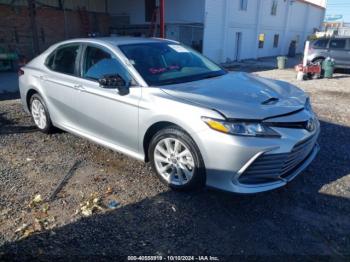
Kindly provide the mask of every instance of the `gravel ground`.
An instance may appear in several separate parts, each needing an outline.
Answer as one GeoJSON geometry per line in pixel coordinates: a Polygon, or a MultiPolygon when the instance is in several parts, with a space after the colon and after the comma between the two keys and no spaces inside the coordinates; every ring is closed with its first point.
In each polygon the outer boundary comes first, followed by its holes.
{"type": "Polygon", "coordinates": [[[92,260],[102,255],[108,258],[118,255],[233,255],[247,256],[297,255],[301,258],[315,260],[317,255],[333,256],[337,261],[349,259],[350,249],[350,75],[338,74],[332,79],[296,82],[294,71],[265,70],[255,73],[263,76],[288,81],[299,86],[311,95],[314,107],[321,120],[322,132],[320,139],[321,150],[319,156],[306,171],[287,186],[274,191],[255,195],[238,195],[219,192],[207,189],[190,193],[176,193],[163,186],[147,165],[106,149],[64,132],[47,135],[42,134],[36,130],[30,118],[24,113],[18,100],[0,101],[0,260],[30,257],[42,258],[63,257],[67,260],[89,255],[92,260]],[[53,201],[45,201],[62,178],[78,160],[82,160],[75,173],[53,201]],[[96,209],[92,216],[84,217],[80,211],[81,203],[86,203],[93,193],[103,210],[96,209]],[[106,208],[110,200],[116,200],[121,204],[115,209],[106,208]],[[30,203],[36,194],[41,194],[44,203],[30,203]],[[15,231],[24,224],[28,224],[27,230],[15,231]]]}

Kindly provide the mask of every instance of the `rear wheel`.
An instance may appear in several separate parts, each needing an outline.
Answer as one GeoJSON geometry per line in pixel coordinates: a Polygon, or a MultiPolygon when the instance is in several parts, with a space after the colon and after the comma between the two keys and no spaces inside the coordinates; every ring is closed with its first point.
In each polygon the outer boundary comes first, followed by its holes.
{"type": "Polygon", "coordinates": [[[40,131],[44,133],[49,133],[53,130],[53,126],[46,106],[42,98],[39,94],[33,94],[30,100],[30,111],[35,124],[40,131]]]}
{"type": "Polygon", "coordinates": [[[171,127],[159,131],[153,138],[150,145],[148,154],[153,168],[156,173],[160,178],[162,182],[166,184],[173,189],[178,190],[186,190],[203,187],[205,183],[205,170],[203,161],[201,155],[197,146],[189,135],[177,127],[171,127]]]}

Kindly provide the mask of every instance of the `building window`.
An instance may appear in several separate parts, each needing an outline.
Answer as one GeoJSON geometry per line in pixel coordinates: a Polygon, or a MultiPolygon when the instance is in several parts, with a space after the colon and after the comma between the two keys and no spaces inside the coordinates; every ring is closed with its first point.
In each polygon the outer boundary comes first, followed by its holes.
{"type": "Polygon", "coordinates": [[[278,47],[279,41],[279,34],[275,34],[274,37],[273,47],[276,48],[278,47]]]}
{"type": "Polygon", "coordinates": [[[242,11],[246,11],[247,10],[248,0],[240,0],[240,10],[242,11]]]}
{"type": "Polygon", "coordinates": [[[278,0],[272,0],[271,10],[271,14],[272,16],[276,16],[277,14],[278,0]]]}
{"type": "Polygon", "coordinates": [[[156,0],[145,0],[145,21],[147,22],[151,22],[153,18],[154,14],[156,10],[156,0]]]}
{"type": "Polygon", "coordinates": [[[259,34],[259,44],[258,46],[261,50],[264,46],[265,38],[265,34],[259,34]]]}

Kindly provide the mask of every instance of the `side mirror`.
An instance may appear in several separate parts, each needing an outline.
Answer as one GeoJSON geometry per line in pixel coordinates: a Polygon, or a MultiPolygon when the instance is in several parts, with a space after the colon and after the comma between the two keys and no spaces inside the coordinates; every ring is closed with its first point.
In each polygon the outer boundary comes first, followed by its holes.
{"type": "Polygon", "coordinates": [[[112,74],[114,75],[105,75],[98,80],[99,83],[101,87],[108,89],[118,89],[120,95],[127,95],[129,92],[130,82],[126,82],[121,76],[117,74],[112,74]]]}

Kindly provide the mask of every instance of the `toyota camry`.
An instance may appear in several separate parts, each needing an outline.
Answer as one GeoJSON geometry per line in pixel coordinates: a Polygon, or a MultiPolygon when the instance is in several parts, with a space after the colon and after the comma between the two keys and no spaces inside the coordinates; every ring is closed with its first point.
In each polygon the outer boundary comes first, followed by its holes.
{"type": "Polygon", "coordinates": [[[317,142],[320,128],[319,122],[311,106],[309,97],[301,90],[289,83],[262,78],[255,75],[239,72],[229,72],[192,49],[174,41],[150,38],[108,37],[109,38],[77,39],[62,42],[54,45],[19,70],[19,79],[21,98],[25,110],[30,113],[37,128],[45,133],[51,132],[55,127],[85,138],[111,149],[150,163],[161,180],[174,190],[188,190],[206,186],[237,193],[255,193],[274,189],[285,185],[303,171],[314,159],[319,149],[317,142]]]}

